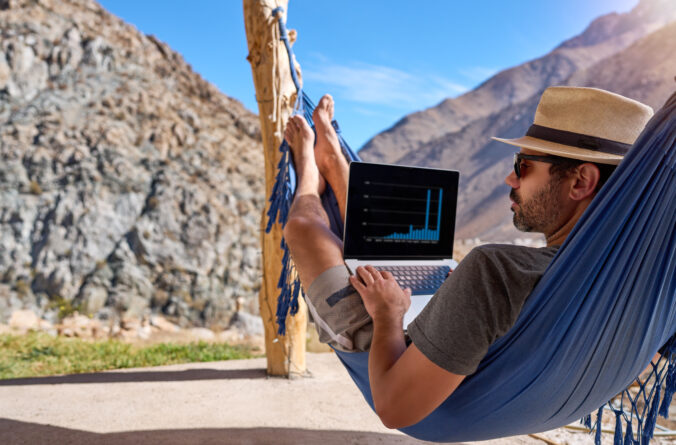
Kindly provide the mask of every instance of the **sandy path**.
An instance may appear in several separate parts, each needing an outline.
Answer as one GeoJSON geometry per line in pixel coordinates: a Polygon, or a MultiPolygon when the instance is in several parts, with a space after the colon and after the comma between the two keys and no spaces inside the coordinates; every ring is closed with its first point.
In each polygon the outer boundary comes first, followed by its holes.
{"type": "MultiPolygon", "coordinates": [[[[416,444],[425,443],[384,428],[365,402],[334,354],[308,354],[307,359],[311,377],[294,380],[265,377],[265,359],[242,360],[167,366],[79,375],[0,381],[0,444],[9,444],[250,444],[416,444]]],[[[516,444],[545,444],[526,435],[480,443],[493,445],[516,444]]],[[[563,443],[593,443],[585,434],[561,433],[551,438],[563,443]]]]}

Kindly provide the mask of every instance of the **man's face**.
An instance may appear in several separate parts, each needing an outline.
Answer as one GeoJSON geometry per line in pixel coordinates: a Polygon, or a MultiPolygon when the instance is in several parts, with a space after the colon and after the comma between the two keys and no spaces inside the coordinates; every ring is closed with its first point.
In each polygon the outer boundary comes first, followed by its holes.
{"type": "Polygon", "coordinates": [[[510,196],[515,205],[512,206],[513,216],[513,223],[518,230],[525,232],[532,232],[547,233],[547,229],[554,226],[561,217],[561,207],[558,205],[560,201],[559,199],[560,181],[556,178],[550,175],[550,181],[538,190],[536,190],[532,196],[523,198],[515,189],[511,189],[510,196]]]}
{"type": "MultiPolygon", "coordinates": [[[[548,234],[559,225],[562,213],[562,179],[549,173],[550,164],[538,161],[522,160],[521,167],[521,178],[517,178],[513,171],[506,179],[506,183],[512,187],[509,197],[512,202],[511,210],[514,212],[513,223],[518,230],[526,232],[536,232],[548,234]]],[[[538,155],[542,156],[546,154],[523,148],[520,153],[538,155]]]]}

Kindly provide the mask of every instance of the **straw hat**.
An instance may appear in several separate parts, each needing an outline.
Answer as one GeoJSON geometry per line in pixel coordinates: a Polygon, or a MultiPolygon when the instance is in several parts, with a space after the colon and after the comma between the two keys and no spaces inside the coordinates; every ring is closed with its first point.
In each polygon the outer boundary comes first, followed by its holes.
{"type": "Polygon", "coordinates": [[[622,159],[653,114],[652,108],[637,101],[601,89],[574,87],[549,87],[543,93],[534,116],[534,122],[524,137],[513,139],[491,138],[497,141],[558,156],[605,164],[619,164],[622,159]]]}

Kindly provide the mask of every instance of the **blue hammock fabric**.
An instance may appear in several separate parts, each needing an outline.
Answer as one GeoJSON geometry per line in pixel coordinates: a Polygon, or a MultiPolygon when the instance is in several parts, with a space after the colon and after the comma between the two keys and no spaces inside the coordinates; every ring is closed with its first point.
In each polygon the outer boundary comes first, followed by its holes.
{"type": "MultiPolygon", "coordinates": [[[[580,418],[585,425],[596,432],[595,441],[600,445],[601,419],[605,406],[616,418],[614,445],[647,444],[653,434],[658,414],[667,417],[669,405],[676,388],[676,181],[676,98],[672,97],[667,106],[655,115],[624,160],[579,221],[527,301],[513,328],[491,346],[475,374],[469,376],[443,404],[422,421],[401,431],[419,439],[441,442],[479,440],[543,431],[569,424],[580,418]],[[659,349],[663,358],[646,377],[636,378],[659,349]],[[638,390],[626,389],[636,379],[638,390]],[[592,424],[592,412],[596,413],[596,422],[592,424]]],[[[294,175],[288,146],[285,141],[280,148],[279,174],[270,201],[268,232],[275,222],[286,224],[294,185],[294,175]]],[[[280,334],[284,334],[286,316],[297,312],[300,284],[295,275],[286,244],[283,239],[280,247],[285,251],[279,283],[280,293],[277,316],[280,334]]],[[[368,378],[368,353],[347,353],[335,351],[369,404],[373,407],[368,378]]],[[[328,187],[322,198],[334,232],[342,238],[342,224],[334,194],[328,187]]],[[[310,125],[313,105],[292,74],[298,90],[296,112],[303,114],[310,125]]],[[[349,161],[360,160],[338,134],[344,154],[349,161]]],[[[283,22],[280,18],[280,33],[287,46],[291,67],[294,60],[283,22]]]]}

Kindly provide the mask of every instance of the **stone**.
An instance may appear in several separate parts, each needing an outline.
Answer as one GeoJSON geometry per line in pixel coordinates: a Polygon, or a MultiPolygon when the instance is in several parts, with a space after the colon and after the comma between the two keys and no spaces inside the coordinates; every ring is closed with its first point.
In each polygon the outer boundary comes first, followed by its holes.
{"type": "Polygon", "coordinates": [[[59,325],[56,326],[57,332],[65,336],[85,338],[99,338],[103,333],[102,325],[99,320],[91,318],[75,312],[75,313],[64,318],[59,325]]]}
{"type": "Polygon", "coordinates": [[[10,318],[9,323],[10,328],[20,331],[25,332],[31,330],[35,330],[39,329],[40,325],[40,319],[33,311],[29,310],[18,310],[13,312],[10,318]]]}
{"type": "Polygon", "coordinates": [[[264,329],[263,322],[260,316],[253,315],[240,310],[240,311],[234,313],[230,320],[228,328],[233,328],[244,335],[249,336],[264,335],[264,329]]]}
{"type": "Polygon", "coordinates": [[[150,310],[149,305],[149,300],[144,298],[137,295],[132,295],[128,300],[126,307],[123,314],[123,317],[128,318],[141,318],[150,310]]]}
{"type": "Polygon", "coordinates": [[[214,341],[216,338],[216,334],[208,328],[194,327],[196,328],[191,328],[186,331],[192,339],[196,341],[214,341]]]}
{"type": "Polygon", "coordinates": [[[134,317],[126,316],[121,320],[120,327],[124,330],[136,330],[141,327],[142,321],[138,317],[134,317]]]}
{"type": "Polygon", "coordinates": [[[181,329],[178,326],[170,322],[163,317],[159,315],[150,315],[150,325],[157,328],[161,331],[168,332],[177,332],[181,329]]]}
{"type": "Polygon", "coordinates": [[[0,90],[5,89],[8,84],[11,78],[11,70],[7,62],[4,52],[0,51],[0,90]]]}
{"type": "Polygon", "coordinates": [[[40,319],[38,323],[38,329],[41,331],[50,332],[54,331],[54,324],[50,321],[44,319],[40,319]]]}
{"type": "Polygon", "coordinates": [[[137,338],[142,340],[146,340],[150,338],[152,334],[152,328],[149,326],[145,325],[140,327],[136,330],[136,336],[137,338]]]}
{"type": "Polygon", "coordinates": [[[95,314],[101,310],[104,306],[108,297],[108,292],[104,287],[100,287],[93,285],[84,287],[82,294],[82,300],[83,310],[85,314],[95,314]]]}

